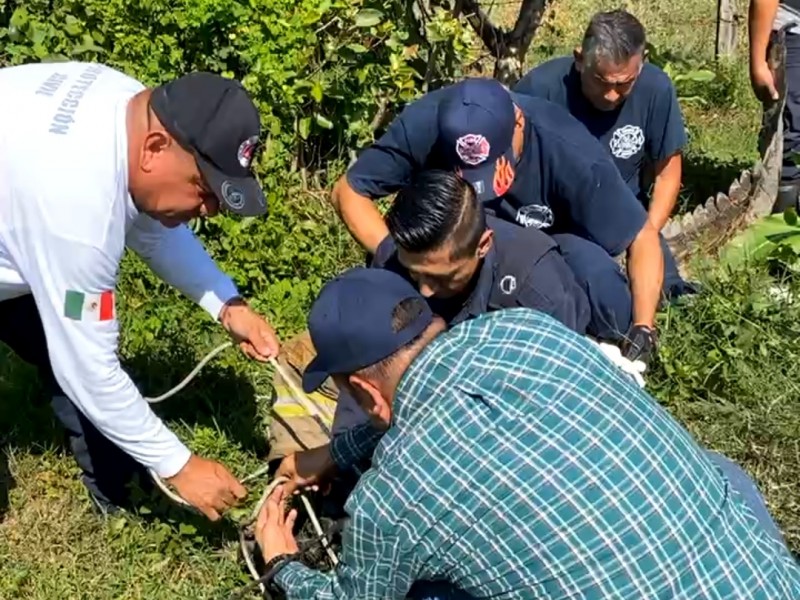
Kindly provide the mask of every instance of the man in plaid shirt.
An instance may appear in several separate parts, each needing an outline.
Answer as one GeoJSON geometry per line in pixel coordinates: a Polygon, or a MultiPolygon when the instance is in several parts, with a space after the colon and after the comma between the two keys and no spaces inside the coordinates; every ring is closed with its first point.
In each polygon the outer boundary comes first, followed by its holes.
{"type": "MultiPolygon", "coordinates": [[[[287,491],[278,488],[258,520],[258,540],[268,566],[278,569],[274,581],[292,599],[351,598],[361,600],[435,596],[428,590],[418,594],[419,582],[445,582],[451,591],[437,598],[574,599],[797,600],[800,596],[800,570],[783,542],[690,434],[591,343],[547,315],[523,308],[488,313],[444,331],[445,326],[406,280],[382,269],[352,269],[326,285],[312,308],[308,327],[318,354],[304,374],[304,389],[313,390],[331,375],[338,386],[347,386],[383,433],[367,470],[345,505],[351,519],[344,533],[341,562],[333,573],[319,573],[294,560],[293,513],[285,518],[282,504],[287,491]]],[[[371,450],[376,433],[360,427],[319,450],[317,464],[299,469],[295,484],[313,483],[320,471],[371,450]]]]}

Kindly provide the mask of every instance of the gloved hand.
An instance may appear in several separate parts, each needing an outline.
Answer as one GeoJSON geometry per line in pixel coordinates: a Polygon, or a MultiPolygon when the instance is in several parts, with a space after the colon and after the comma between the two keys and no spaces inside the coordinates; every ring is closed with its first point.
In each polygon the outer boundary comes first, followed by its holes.
{"type": "Polygon", "coordinates": [[[593,340],[610,360],[623,371],[631,375],[638,385],[643,388],[645,387],[645,381],[643,375],[646,369],[646,365],[641,361],[632,361],[623,357],[619,347],[613,344],[593,340]]]}
{"type": "Polygon", "coordinates": [[[657,336],[655,330],[645,325],[633,325],[629,330],[620,346],[623,357],[631,361],[640,361],[648,366],[651,355],[655,350],[657,345],[657,336]]]}

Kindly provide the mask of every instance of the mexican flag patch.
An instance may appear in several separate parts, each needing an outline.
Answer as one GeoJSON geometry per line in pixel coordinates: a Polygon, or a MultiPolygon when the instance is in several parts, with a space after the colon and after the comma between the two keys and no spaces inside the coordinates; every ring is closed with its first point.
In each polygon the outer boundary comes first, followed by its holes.
{"type": "Polygon", "coordinates": [[[115,295],[113,291],[106,291],[99,294],[90,294],[68,289],[65,296],[64,311],[64,316],[70,319],[80,321],[108,321],[115,319],[115,295]]]}

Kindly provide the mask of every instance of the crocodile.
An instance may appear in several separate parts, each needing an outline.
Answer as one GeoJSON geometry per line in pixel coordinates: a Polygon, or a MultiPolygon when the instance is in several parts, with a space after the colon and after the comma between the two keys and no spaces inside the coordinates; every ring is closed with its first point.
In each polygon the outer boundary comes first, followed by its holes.
{"type": "Polygon", "coordinates": [[[691,262],[694,257],[716,257],[725,244],[755,221],[771,213],[776,200],[783,158],[783,122],[782,115],[786,100],[785,64],[786,58],[785,31],[780,31],[775,34],[769,49],[768,63],[774,74],[779,97],[764,104],[758,142],[759,157],[751,168],[743,171],[730,185],[727,192],[719,192],[691,211],[673,216],[665,225],[661,232],[674,255],[680,271],[684,277],[691,272],[691,262]]]}

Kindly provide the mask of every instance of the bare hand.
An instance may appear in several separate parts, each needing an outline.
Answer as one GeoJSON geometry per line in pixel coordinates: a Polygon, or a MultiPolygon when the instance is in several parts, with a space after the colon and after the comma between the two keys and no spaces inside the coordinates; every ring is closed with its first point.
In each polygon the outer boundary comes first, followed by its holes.
{"type": "Polygon", "coordinates": [[[751,85],[757,98],[763,102],[771,100],[773,101],[778,100],[779,96],[775,83],[774,75],[765,59],[753,65],[750,70],[751,85]]]}
{"type": "Polygon", "coordinates": [[[235,298],[226,303],[220,313],[220,321],[225,329],[238,344],[240,348],[249,358],[261,361],[266,361],[277,356],[280,349],[279,341],[274,331],[267,321],[250,308],[245,301],[240,298],[235,298]]]}
{"type": "Polygon", "coordinates": [[[289,480],[285,485],[286,494],[290,495],[300,488],[305,488],[317,485],[323,480],[325,476],[336,468],[329,451],[329,445],[319,447],[291,454],[283,459],[276,473],[276,477],[285,477],[289,480]]]}
{"type": "Polygon", "coordinates": [[[246,497],[247,491],[235,477],[222,465],[214,461],[205,459],[193,454],[183,469],[167,481],[174,486],[180,496],[200,511],[212,521],[219,520],[222,512],[233,506],[240,500],[246,497]]]}
{"type": "Polygon", "coordinates": [[[259,514],[256,525],[256,539],[260,548],[265,562],[282,554],[293,554],[299,551],[294,535],[293,530],[297,515],[297,511],[293,509],[286,516],[285,509],[285,500],[288,496],[283,485],[278,485],[270,496],[259,514]]]}

